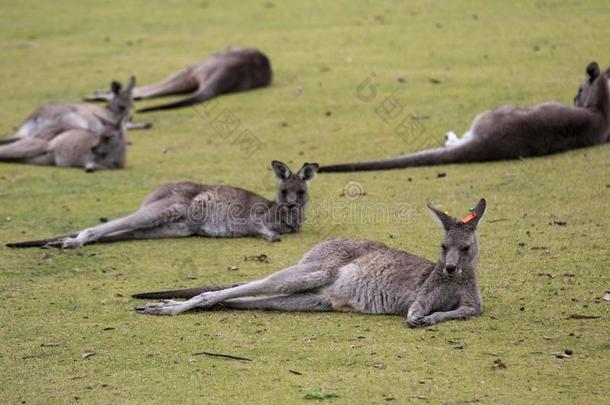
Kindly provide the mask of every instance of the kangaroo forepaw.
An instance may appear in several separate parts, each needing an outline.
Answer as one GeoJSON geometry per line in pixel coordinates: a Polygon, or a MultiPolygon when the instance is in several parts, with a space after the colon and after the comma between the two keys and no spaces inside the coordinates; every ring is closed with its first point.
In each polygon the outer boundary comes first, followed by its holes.
{"type": "Polygon", "coordinates": [[[268,241],[271,242],[279,242],[281,241],[281,237],[279,234],[275,233],[274,234],[268,235],[263,235],[263,238],[268,241]]]}
{"type": "Polygon", "coordinates": [[[410,316],[408,317],[407,318],[407,323],[409,327],[416,328],[425,327],[433,325],[438,322],[431,316],[410,316]]]}

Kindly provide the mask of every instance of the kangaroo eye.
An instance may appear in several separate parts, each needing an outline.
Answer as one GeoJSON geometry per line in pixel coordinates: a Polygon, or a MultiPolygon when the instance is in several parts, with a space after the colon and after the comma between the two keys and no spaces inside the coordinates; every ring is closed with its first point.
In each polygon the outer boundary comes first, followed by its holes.
{"type": "Polygon", "coordinates": [[[442,243],[441,247],[443,251],[446,251],[447,249],[447,245],[443,244],[442,243]]]}
{"type": "Polygon", "coordinates": [[[306,193],[305,192],[304,190],[300,190],[296,193],[300,196],[302,196],[306,193]]]}
{"type": "Polygon", "coordinates": [[[282,189],[281,192],[282,195],[287,195],[287,190],[286,189],[282,189]]]}
{"type": "Polygon", "coordinates": [[[461,250],[464,252],[468,252],[470,248],[469,244],[468,246],[461,247],[463,248],[461,250]]]}

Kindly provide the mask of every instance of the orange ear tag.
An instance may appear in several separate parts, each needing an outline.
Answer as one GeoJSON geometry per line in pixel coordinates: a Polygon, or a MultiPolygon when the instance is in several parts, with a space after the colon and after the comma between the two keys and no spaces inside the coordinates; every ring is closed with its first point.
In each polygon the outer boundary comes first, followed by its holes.
{"type": "Polygon", "coordinates": [[[462,219],[462,222],[466,224],[467,223],[471,221],[477,217],[477,216],[476,212],[472,211],[467,216],[462,219]]]}

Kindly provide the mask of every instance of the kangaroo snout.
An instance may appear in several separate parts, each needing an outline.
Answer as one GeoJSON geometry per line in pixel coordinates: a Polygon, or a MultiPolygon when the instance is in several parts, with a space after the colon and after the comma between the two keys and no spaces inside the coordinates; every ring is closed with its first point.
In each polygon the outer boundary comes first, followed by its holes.
{"type": "Polygon", "coordinates": [[[297,202],[297,193],[295,192],[290,192],[287,194],[286,201],[289,207],[290,206],[295,206],[297,202]]]}
{"type": "Polygon", "coordinates": [[[447,253],[444,262],[445,262],[444,269],[443,268],[445,274],[452,275],[456,272],[460,258],[460,254],[458,250],[452,247],[447,249],[447,253]]]}

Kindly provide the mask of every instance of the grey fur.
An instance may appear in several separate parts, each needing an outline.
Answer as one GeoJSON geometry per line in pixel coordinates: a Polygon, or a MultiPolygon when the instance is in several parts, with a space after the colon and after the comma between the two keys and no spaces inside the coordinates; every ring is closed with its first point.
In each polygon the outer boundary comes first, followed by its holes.
{"type": "Polygon", "coordinates": [[[222,185],[205,185],[188,182],[167,184],[159,187],[145,198],[139,210],[127,216],[93,227],[82,230],[78,234],[44,240],[6,244],[10,247],[48,247],[77,248],[89,243],[139,239],[195,236],[226,237],[260,236],[271,242],[279,241],[281,234],[298,232],[302,226],[308,198],[308,184],[314,177],[318,167],[316,163],[305,163],[300,171],[294,175],[283,162],[273,161],[272,167],[279,180],[278,194],[274,202],[257,194],[240,188],[222,185]]]}
{"type": "Polygon", "coordinates": [[[408,325],[414,327],[429,326],[448,319],[464,319],[479,315],[482,311],[482,303],[477,283],[476,268],[479,253],[476,228],[485,211],[486,203],[482,198],[473,211],[476,215],[470,222],[459,221],[428,205],[433,216],[445,230],[440,256],[436,264],[423,258],[372,241],[335,239],[318,244],[304,256],[298,264],[274,273],[263,279],[221,289],[213,286],[194,289],[137,294],[133,297],[154,299],[173,297],[193,297],[186,301],[175,301],[169,300],[137,307],[136,311],[143,314],[174,315],[196,308],[209,308],[218,304],[228,307],[243,309],[267,309],[283,311],[349,311],[372,314],[406,314],[408,325]]]}
{"type": "Polygon", "coordinates": [[[126,144],[124,129],[129,119],[132,106],[131,92],[136,82],[132,76],[126,89],[122,90],[120,84],[113,82],[113,95],[105,109],[89,104],[52,104],[43,106],[32,114],[21,124],[14,137],[4,141],[0,149],[0,161],[44,165],[54,165],[64,167],[82,167],[89,172],[102,169],[121,168],[125,166],[126,144]]]}
{"type": "MultiPolygon", "coordinates": [[[[229,47],[226,51],[213,54],[200,63],[189,67],[171,76],[159,83],[138,87],[134,91],[134,99],[139,100],[181,94],[191,93],[188,97],[172,103],[144,108],[137,112],[146,112],[176,108],[190,105],[209,100],[221,94],[244,91],[269,85],[272,79],[271,65],[268,57],[258,50],[253,48],[241,48],[229,47]]],[[[104,100],[108,98],[109,93],[97,91],[86,100],[104,100]]]]}
{"type": "Polygon", "coordinates": [[[395,169],[408,167],[518,159],[553,154],[573,149],[607,143],[610,130],[610,97],[607,79],[600,75],[597,63],[593,62],[587,67],[587,91],[582,93],[576,106],[567,106],[553,101],[525,108],[520,108],[508,105],[479,114],[474,120],[470,130],[460,140],[449,132],[446,146],[403,155],[397,157],[363,162],[322,166],[319,172],[342,172],[395,169]]]}

